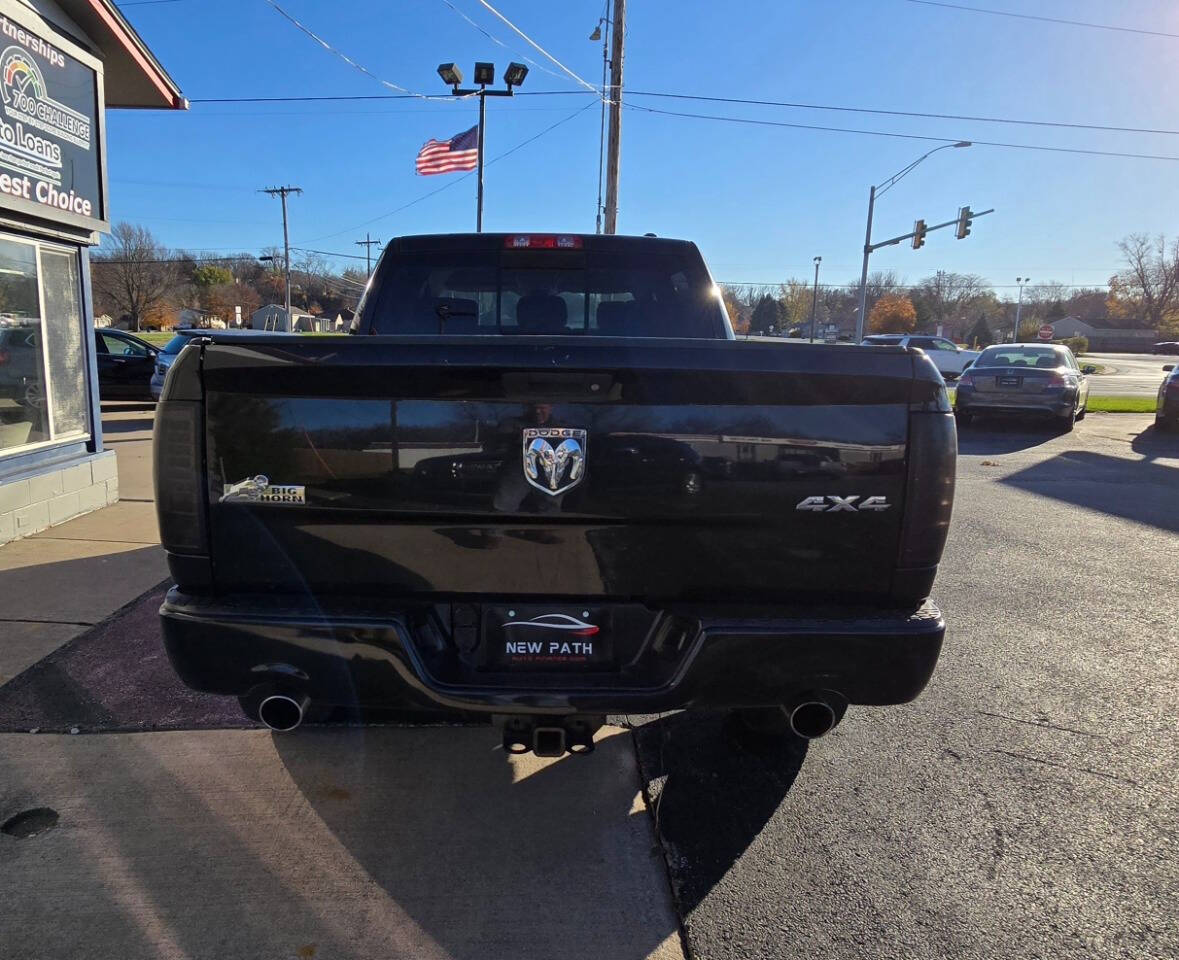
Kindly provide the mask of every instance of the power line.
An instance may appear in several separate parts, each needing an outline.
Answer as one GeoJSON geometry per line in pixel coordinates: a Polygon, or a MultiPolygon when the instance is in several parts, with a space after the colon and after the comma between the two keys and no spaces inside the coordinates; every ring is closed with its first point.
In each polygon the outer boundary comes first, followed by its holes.
{"type": "MultiPolygon", "coordinates": [[[[301,252],[318,254],[328,256],[345,258],[362,260],[366,259],[365,255],[322,250],[297,246],[292,246],[291,249],[301,252]]],[[[379,241],[372,241],[373,244],[381,242],[379,241]]],[[[366,241],[359,241],[363,244],[366,241]]]]}
{"type": "Polygon", "coordinates": [[[426,100],[454,100],[453,96],[446,96],[440,97],[418,93],[405,87],[379,77],[375,74],[321,37],[286,11],[274,0],[265,0],[273,9],[302,32],[316,42],[326,50],[360,72],[386,87],[415,98],[426,100]]]}
{"type": "Polygon", "coordinates": [[[1073,20],[975,7],[933,0],[907,0],[907,2],[923,5],[976,13],[1066,25],[1159,37],[1179,39],[1179,34],[1073,20]]]}
{"type": "Polygon", "coordinates": [[[562,80],[568,79],[546,67],[542,64],[517,51],[489,32],[469,16],[458,8],[449,0],[441,0],[448,8],[482,35],[502,48],[509,51],[540,71],[562,80]]]}
{"type": "MultiPolygon", "coordinates": [[[[1067,284],[1050,281],[1044,284],[1024,284],[1028,287],[1045,286],[1063,289],[1088,290],[1100,290],[1109,286],[1108,282],[1096,282],[1088,284],[1067,284]]],[[[774,281],[735,281],[715,280],[716,285],[732,287],[781,287],[788,281],[779,279],[774,281]]],[[[847,291],[858,295],[859,280],[846,283],[819,283],[817,288],[824,290],[847,291]]],[[[926,289],[926,284],[891,284],[887,285],[889,290],[917,291],[926,289]]],[[[1019,284],[1002,284],[986,283],[981,286],[984,294],[987,290],[1018,289],[1019,284]]],[[[786,280],[797,278],[791,277],[786,280]]],[[[807,283],[808,288],[812,285],[807,283]]]]}
{"type": "MultiPolygon", "coordinates": [[[[376,100],[423,100],[422,94],[404,94],[332,95],[316,95],[253,97],[189,98],[189,104],[216,103],[255,103],[278,102],[334,102],[376,100]]],[[[579,90],[555,90],[527,91],[515,90],[512,96],[519,97],[586,95],[587,91],[579,90]]],[[[424,97],[428,100],[438,102],[457,102],[468,98],[465,96],[455,96],[450,94],[424,97]]]]}
{"type": "MultiPolygon", "coordinates": [[[[468,172],[436,189],[428,192],[392,210],[364,222],[329,235],[324,235],[301,242],[307,243],[340,236],[387,218],[405,210],[439,193],[458,185],[472,176],[474,172],[468,172]]],[[[562,119],[547,127],[501,154],[486,162],[485,166],[489,166],[509,156],[522,148],[577,117],[595,105],[597,101],[591,101],[562,119]]]]}
{"type": "Polygon", "coordinates": [[[481,5],[492,13],[536,50],[558,67],[581,86],[587,90],[601,96],[601,92],[591,84],[572,71],[526,34],[518,27],[497,10],[486,0],[477,0],[481,5]]]}
{"type": "Polygon", "coordinates": [[[1179,130],[1114,126],[1084,123],[935,113],[778,101],[627,90],[629,96],[638,96],[747,105],[772,106],[811,110],[854,113],[963,121],[1114,132],[1172,135],[1179,135],[1179,130]]]}
{"type": "MultiPolygon", "coordinates": [[[[1157,135],[1179,135],[1178,129],[1110,125],[1069,121],[1039,120],[1007,117],[913,111],[896,109],[857,107],[841,105],[698,95],[653,91],[627,90],[628,94],[634,96],[755,106],[770,106],[828,112],[840,112],[928,119],[963,121],[1106,132],[1157,135]]],[[[190,98],[190,104],[285,103],[308,102],[339,102],[377,100],[418,100],[414,95],[378,95],[298,96],[212,98],[190,98]]],[[[514,96],[554,96],[587,95],[588,91],[580,90],[556,91],[517,91],[514,96]]],[[[432,98],[441,101],[446,97],[432,98]]]]}
{"type": "MultiPolygon", "coordinates": [[[[892,132],[796,123],[664,110],[631,103],[626,103],[629,109],[667,116],[763,126],[810,130],[942,143],[958,143],[964,138],[950,138],[892,132]]],[[[1022,144],[990,141],[968,138],[975,145],[1003,148],[1121,158],[1179,162],[1179,156],[1146,154],[1029,144],[1022,144]]]]}

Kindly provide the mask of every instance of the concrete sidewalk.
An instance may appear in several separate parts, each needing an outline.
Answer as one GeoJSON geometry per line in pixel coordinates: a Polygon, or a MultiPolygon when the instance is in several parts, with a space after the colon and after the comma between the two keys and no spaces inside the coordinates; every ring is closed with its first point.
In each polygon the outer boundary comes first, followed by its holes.
{"type": "Polygon", "coordinates": [[[147,403],[102,403],[105,444],[117,452],[121,502],[26,538],[0,546],[0,685],[169,576],[159,543],[151,481],[151,435],[154,406],[147,403]]]}

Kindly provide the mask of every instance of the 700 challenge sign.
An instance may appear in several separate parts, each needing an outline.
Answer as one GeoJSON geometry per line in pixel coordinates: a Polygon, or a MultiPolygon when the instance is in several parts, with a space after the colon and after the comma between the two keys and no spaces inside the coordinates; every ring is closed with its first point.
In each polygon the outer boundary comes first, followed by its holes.
{"type": "Polygon", "coordinates": [[[0,16],[0,43],[8,43],[0,52],[0,204],[9,197],[35,204],[38,216],[56,219],[105,220],[101,194],[100,150],[95,133],[97,102],[96,74],[90,68],[8,20],[0,16]]]}

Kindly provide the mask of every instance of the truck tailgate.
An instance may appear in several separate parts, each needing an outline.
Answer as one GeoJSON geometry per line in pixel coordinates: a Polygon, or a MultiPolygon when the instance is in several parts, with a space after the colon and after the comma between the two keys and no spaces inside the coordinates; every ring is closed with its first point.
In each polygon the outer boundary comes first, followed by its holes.
{"type": "Polygon", "coordinates": [[[801,595],[884,595],[897,566],[906,483],[906,446],[914,387],[913,355],[897,350],[712,341],[475,337],[238,338],[203,345],[202,367],[208,519],[214,582],[219,589],[416,596],[453,594],[774,601],[801,595]]]}

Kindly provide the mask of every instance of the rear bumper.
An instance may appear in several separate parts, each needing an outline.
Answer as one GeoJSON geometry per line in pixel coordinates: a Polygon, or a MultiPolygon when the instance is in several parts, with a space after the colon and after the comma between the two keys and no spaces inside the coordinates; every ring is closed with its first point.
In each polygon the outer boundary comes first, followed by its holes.
{"type": "Polygon", "coordinates": [[[975,392],[964,392],[960,387],[955,399],[955,412],[966,413],[1032,416],[1068,416],[1077,400],[1075,392],[1045,395],[1032,395],[1026,398],[1000,395],[992,396],[975,392]]]}
{"type": "Polygon", "coordinates": [[[878,705],[906,702],[916,697],[930,680],[946,630],[940,610],[930,602],[907,610],[781,610],[762,616],[696,613],[652,613],[656,625],[669,616],[689,625],[685,641],[672,652],[644,639],[633,662],[609,675],[466,673],[460,682],[443,681],[433,665],[458,656],[445,636],[423,625],[422,613],[439,607],[374,606],[372,601],[334,598],[330,607],[298,598],[248,595],[197,597],[172,588],[160,610],[166,651],[180,678],[192,689],[239,697],[262,685],[295,686],[323,704],[539,714],[653,712],[683,708],[705,709],[779,704],[809,690],[833,690],[852,703],[878,705]]]}

